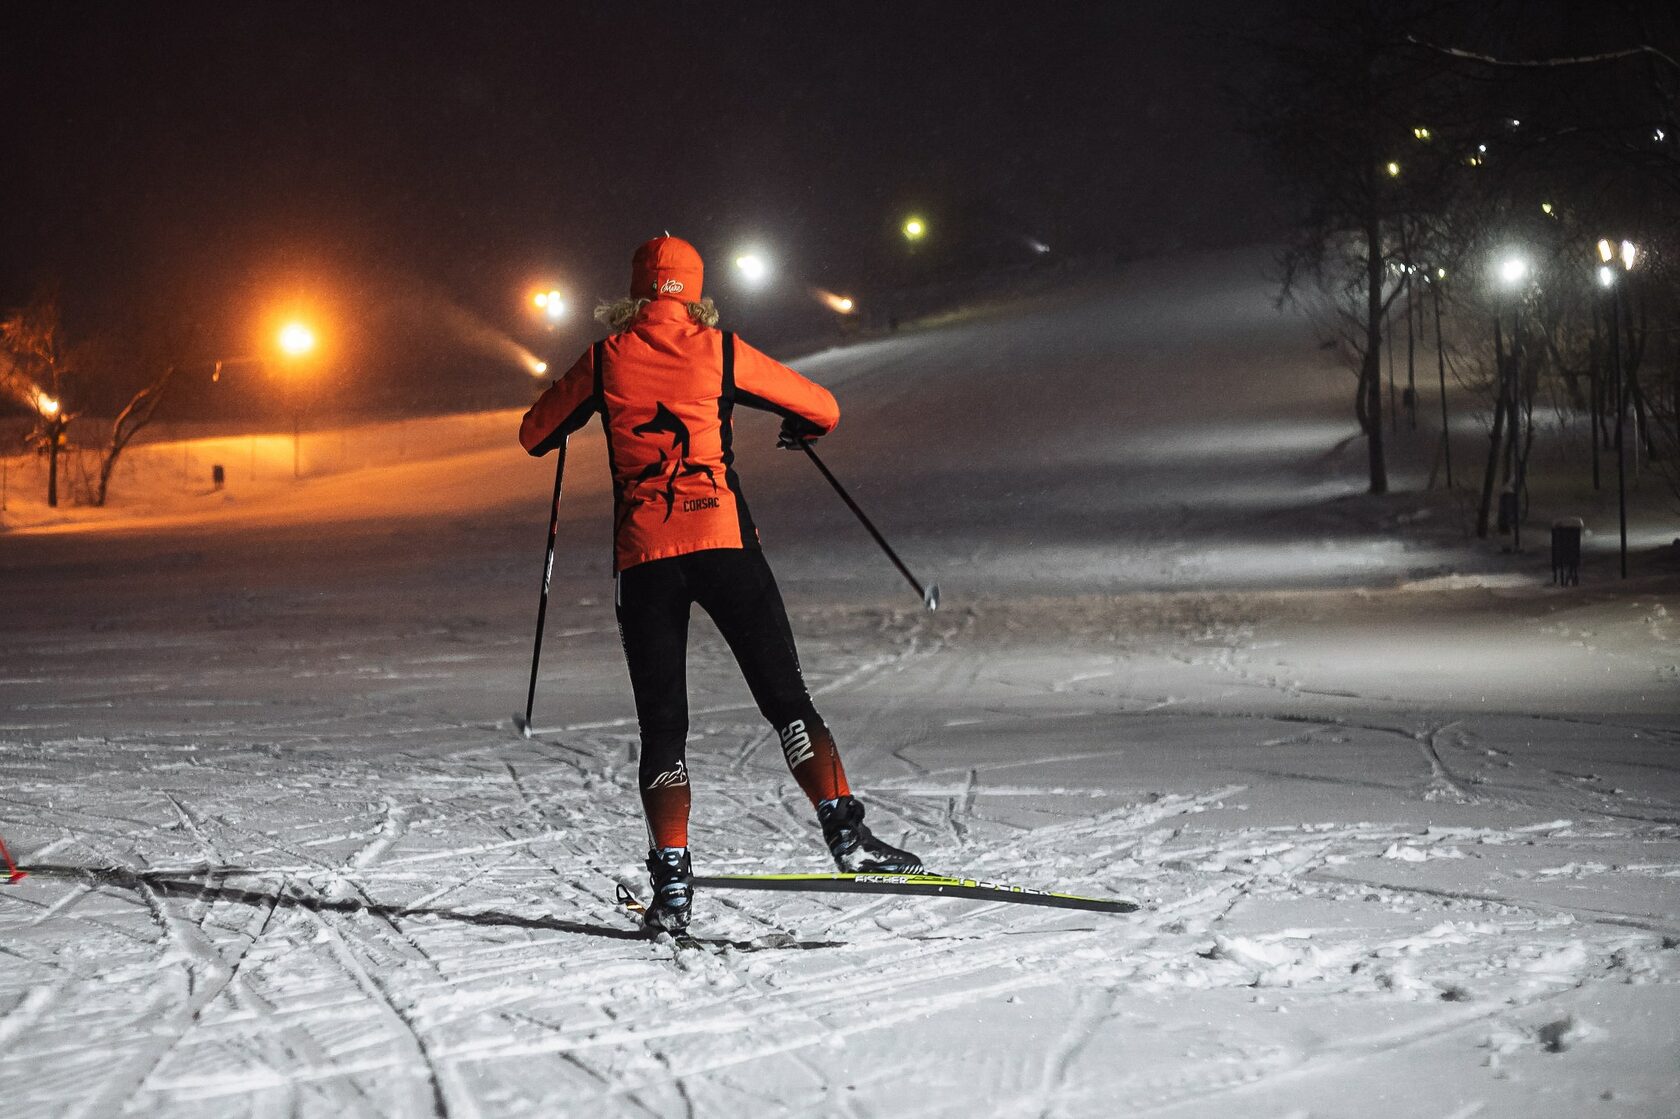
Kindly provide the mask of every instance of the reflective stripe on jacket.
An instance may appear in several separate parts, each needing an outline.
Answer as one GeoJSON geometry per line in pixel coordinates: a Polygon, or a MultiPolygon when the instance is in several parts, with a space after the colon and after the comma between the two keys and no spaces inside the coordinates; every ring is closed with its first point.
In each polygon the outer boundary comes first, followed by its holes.
{"type": "Polygon", "coordinates": [[[519,441],[532,456],[548,453],[597,413],[601,413],[615,498],[615,571],[660,558],[714,548],[756,548],[759,542],[733,465],[731,412],[736,404],[802,418],[827,434],[839,421],[839,406],[827,390],[724,332],[692,322],[683,303],[661,299],[646,306],[628,330],[594,345],[541,396],[523,418],[519,441]]]}

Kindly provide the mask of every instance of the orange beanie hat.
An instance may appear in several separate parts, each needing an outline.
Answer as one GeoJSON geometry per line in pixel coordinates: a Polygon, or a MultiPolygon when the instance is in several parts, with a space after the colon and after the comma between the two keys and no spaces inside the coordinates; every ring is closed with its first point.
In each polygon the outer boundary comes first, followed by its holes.
{"type": "Polygon", "coordinates": [[[669,298],[687,303],[700,300],[703,280],[703,262],[697,250],[685,240],[667,235],[652,239],[639,247],[633,255],[630,293],[633,297],[654,299],[669,298]]]}

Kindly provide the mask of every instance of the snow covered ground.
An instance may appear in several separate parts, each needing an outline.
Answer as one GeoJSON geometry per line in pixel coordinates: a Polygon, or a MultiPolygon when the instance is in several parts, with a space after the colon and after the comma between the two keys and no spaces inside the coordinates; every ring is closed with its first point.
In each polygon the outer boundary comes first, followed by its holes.
{"type": "MultiPolygon", "coordinates": [[[[1513,556],[1465,542],[1445,495],[1365,499],[1344,380],[1296,317],[1273,310],[1257,253],[1184,259],[809,358],[800,366],[837,390],[847,418],[819,450],[916,570],[943,585],[944,608],[929,616],[803,460],[773,450],[773,420],[742,418],[740,470],[789,601],[809,677],[878,829],[941,869],[1146,903],[1126,918],[943,899],[704,893],[696,931],[719,943],[695,954],[640,940],[613,887],[640,881],[634,726],[611,613],[605,478],[598,433],[574,439],[534,741],[510,732],[524,693],[552,461],[522,457],[511,414],[317,437],[309,478],[289,482],[290,441],[251,442],[217,495],[196,481],[237,447],[168,446],[137,452],[120,505],[50,516],[14,489],[0,548],[0,835],[37,874],[0,892],[0,1114],[100,1115],[1577,1116],[1680,1115],[1680,592],[1653,552],[1623,586],[1600,548],[1576,589],[1550,588],[1544,548],[1513,556]]],[[[825,869],[816,827],[710,624],[696,618],[690,674],[697,870],[825,869]]],[[[1398,447],[1401,485],[1420,489],[1433,445],[1420,433],[1398,447]]],[[[1602,509],[1574,507],[1601,541],[1611,534],[1602,509]]],[[[1464,414],[1464,462],[1481,440],[1464,414]]]]}

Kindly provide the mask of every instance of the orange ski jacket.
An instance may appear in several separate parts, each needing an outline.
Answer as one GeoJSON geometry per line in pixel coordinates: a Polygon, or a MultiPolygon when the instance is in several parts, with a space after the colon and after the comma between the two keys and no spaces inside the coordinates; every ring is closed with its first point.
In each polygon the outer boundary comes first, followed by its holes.
{"type": "Polygon", "coordinates": [[[692,322],[684,303],[659,298],[645,306],[628,330],[593,345],[539,398],[522,419],[520,443],[534,457],[553,450],[597,413],[601,415],[614,491],[615,571],[657,559],[713,548],[758,548],[759,540],[733,466],[732,409],[738,404],[804,419],[826,434],[839,422],[839,407],[829,391],[725,332],[692,322]]]}

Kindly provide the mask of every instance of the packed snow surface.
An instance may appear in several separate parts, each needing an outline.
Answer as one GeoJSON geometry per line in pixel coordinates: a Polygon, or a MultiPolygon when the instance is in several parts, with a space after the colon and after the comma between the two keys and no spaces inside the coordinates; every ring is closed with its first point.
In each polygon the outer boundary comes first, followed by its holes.
{"type": "MultiPolygon", "coordinates": [[[[774,451],[774,418],[741,417],[739,468],[788,599],[809,680],[877,830],[945,872],[1142,902],[1128,917],[935,898],[702,892],[691,951],[644,939],[614,896],[618,882],[643,892],[636,734],[612,616],[605,467],[598,433],[573,438],[533,739],[519,738],[553,463],[521,455],[511,413],[310,435],[295,484],[288,439],[137,448],[113,509],[50,514],[15,498],[0,545],[0,835],[35,875],[0,890],[0,1115],[641,1116],[1676,1116],[1680,1103],[1680,596],[1658,575],[1619,584],[1599,553],[1576,589],[1549,587],[1545,554],[1472,547],[1438,502],[1366,499],[1343,373],[1295,315],[1275,309],[1256,253],[1168,261],[817,355],[796,364],[839,394],[846,419],[818,450],[944,604],[929,615],[802,457],[774,451]],[[225,491],[194,489],[208,461],[230,462],[225,491]]],[[[817,828],[713,627],[697,615],[690,666],[697,873],[825,870],[817,828]]],[[[1397,436],[1397,489],[1423,491],[1433,437],[1397,436]]],[[[1466,408],[1462,461],[1484,445],[1466,408]]]]}

